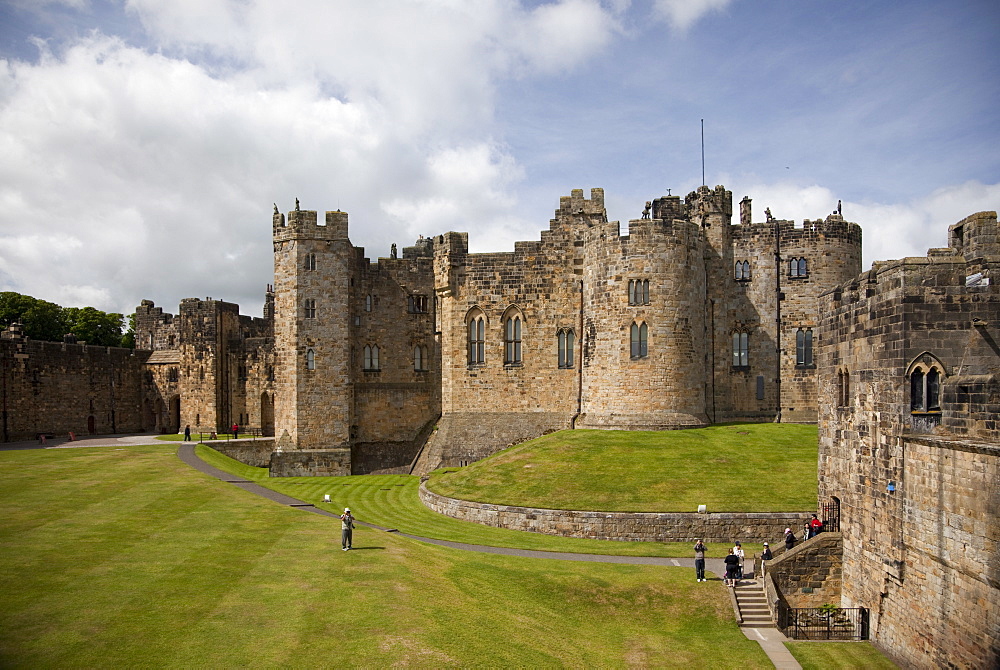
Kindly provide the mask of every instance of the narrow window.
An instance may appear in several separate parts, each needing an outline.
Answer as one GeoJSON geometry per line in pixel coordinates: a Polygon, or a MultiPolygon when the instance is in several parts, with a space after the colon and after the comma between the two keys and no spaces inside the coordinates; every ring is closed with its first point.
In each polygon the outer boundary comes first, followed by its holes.
{"type": "Polygon", "coordinates": [[[940,374],[936,368],[931,368],[926,375],[926,401],[927,411],[933,412],[941,410],[939,396],[940,382],[939,384],[940,374]]]}
{"type": "Polygon", "coordinates": [[[631,358],[635,359],[647,357],[648,353],[648,330],[647,323],[633,323],[630,330],[631,350],[631,358]]]}
{"type": "Polygon", "coordinates": [[[408,313],[427,313],[428,309],[428,299],[426,295],[410,295],[408,298],[408,313]]]}
{"type": "Polygon", "coordinates": [[[368,294],[365,299],[365,306],[364,310],[371,313],[373,304],[373,299],[372,295],[368,294]]]}
{"type": "Polygon", "coordinates": [[[480,314],[469,319],[468,326],[468,361],[469,365],[477,365],[485,363],[485,318],[480,314]]]}
{"type": "Polygon", "coordinates": [[[794,277],[798,276],[798,258],[792,258],[789,262],[789,276],[794,277]]]}
{"type": "Polygon", "coordinates": [[[735,267],[734,278],[738,281],[743,279],[743,266],[741,261],[736,261],[735,267]]]}
{"type": "Polygon", "coordinates": [[[633,305],[637,304],[636,297],[636,280],[629,280],[628,285],[628,304],[633,305]]]}
{"type": "Polygon", "coordinates": [[[316,256],[314,253],[310,253],[305,256],[305,262],[304,269],[307,270],[314,271],[316,268],[316,256]]]}
{"type": "Polygon", "coordinates": [[[305,299],[305,319],[314,319],[316,315],[316,303],[315,299],[305,299]]]}
{"type": "Polygon", "coordinates": [[[735,280],[742,281],[748,280],[751,278],[749,261],[737,261],[735,265],[735,280]]]}
{"type": "Polygon", "coordinates": [[[574,345],[575,335],[572,330],[562,329],[558,333],[558,362],[559,368],[567,369],[574,367],[574,345]]]}
{"type": "Polygon", "coordinates": [[[744,332],[733,332],[733,367],[748,367],[748,333],[744,332]]]}
{"type": "Polygon", "coordinates": [[[807,262],[805,258],[799,258],[798,261],[798,276],[802,277],[806,277],[808,273],[807,272],[807,262]]]}
{"type": "Polygon", "coordinates": [[[308,349],[306,352],[306,370],[315,370],[315,353],[313,349],[308,349]]]}
{"type": "Polygon", "coordinates": [[[918,368],[911,375],[911,411],[919,412],[925,410],[924,399],[924,374],[922,370],[918,368]]]}
{"type": "Polygon", "coordinates": [[[800,328],[796,334],[796,365],[799,367],[811,367],[813,364],[813,334],[811,329],[804,329],[800,328]]]}
{"type": "Polygon", "coordinates": [[[505,364],[521,364],[521,319],[518,314],[507,319],[505,325],[505,364]]]}
{"type": "Polygon", "coordinates": [[[642,280],[642,299],[641,303],[645,305],[649,305],[649,280],[642,280]]]}
{"type": "Polygon", "coordinates": [[[414,347],[413,362],[414,360],[414,370],[418,371],[422,371],[426,370],[425,350],[422,346],[418,345],[414,347]]]}
{"type": "Polygon", "coordinates": [[[756,379],[756,400],[761,401],[765,399],[765,381],[763,375],[758,375],[756,379]]]}
{"type": "Polygon", "coordinates": [[[366,345],[364,348],[364,371],[375,371],[379,370],[379,349],[377,345],[366,345]]]}

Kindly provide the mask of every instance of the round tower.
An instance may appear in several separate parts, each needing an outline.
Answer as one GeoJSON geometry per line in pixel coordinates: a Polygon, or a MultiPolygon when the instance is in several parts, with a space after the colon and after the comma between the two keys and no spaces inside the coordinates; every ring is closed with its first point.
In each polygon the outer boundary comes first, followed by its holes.
{"type": "Polygon", "coordinates": [[[630,221],[628,236],[619,236],[617,223],[591,227],[586,233],[584,271],[584,328],[581,415],[576,425],[581,428],[660,429],[700,426],[708,423],[705,408],[705,295],[704,236],[697,223],[671,218],[667,220],[651,219],[630,221]]]}
{"type": "Polygon", "coordinates": [[[301,449],[321,450],[349,448],[353,387],[350,381],[350,264],[352,249],[348,236],[348,215],[342,211],[326,212],[324,223],[318,223],[316,211],[300,211],[297,206],[287,219],[275,209],[273,221],[274,263],[274,320],[276,391],[274,406],[276,449],[282,451],[301,449]]]}

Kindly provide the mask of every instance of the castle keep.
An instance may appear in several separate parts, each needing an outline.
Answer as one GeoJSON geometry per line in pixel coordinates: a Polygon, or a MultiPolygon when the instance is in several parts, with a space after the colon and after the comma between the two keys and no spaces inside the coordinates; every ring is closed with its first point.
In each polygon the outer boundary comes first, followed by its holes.
{"type": "Polygon", "coordinates": [[[821,293],[859,274],[861,253],[861,228],[835,214],[799,225],[770,217],[754,224],[748,197],[739,204],[739,218],[734,223],[732,195],[721,186],[653,200],[642,218],[629,221],[627,232],[607,218],[602,188],[566,195],[539,241],[516,242],[514,252],[469,254],[467,233],[450,232],[427,238],[372,263],[349,239],[347,213],[298,210],[273,214],[274,274],[262,320],[238,315],[238,307],[221,301],[185,299],[176,318],[145,301],[137,311],[137,343],[150,349],[145,402],[150,429],[174,431],[188,425],[221,430],[236,421],[275,436],[276,459],[296,459],[323,473],[426,470],[480,459],[516,442],[563,428],[673,429],[734,420],[815,422],[817,409],[814,355],[821,293]]]}

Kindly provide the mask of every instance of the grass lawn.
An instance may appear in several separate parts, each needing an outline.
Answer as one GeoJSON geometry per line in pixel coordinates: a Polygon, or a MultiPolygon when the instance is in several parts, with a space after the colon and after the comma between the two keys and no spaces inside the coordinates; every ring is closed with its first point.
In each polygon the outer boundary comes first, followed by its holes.
{"type": "Polygon", "coordinates": [[[868,642],[786,642],[787,647],[804,670],[829,670],[833,669],[844,670],[893,670],[898,667],[868,642]]]}
{"type": "Polygon", "coordinates": [[[771,668],[759,645],[747,640],[735,625],[726,590],[719,582],[694,585],[689,569],[580,563],[486,555],[438,547],[362,527],[356,531],[354,552],[340,552],[337,521],[266,501],[189,468],[176,458],[174,445],[0,452],[0,502],[6,517],[0,528],[0,668],[150,666],[154,667],[508,666],[644,666],[726,668],[771,668]]]}
{"type": "MultiPolygon", "coordinates": [[[[360,520],[420,536],[473,544],[564,552],[640,556],[660,556],[693,558],[692,543],[622,542],[560,537],[492,527],[454,519],[431,511],[422,504],[418,497],[419,477],[404,475],[368,475],[345,477],[303,477],[269,478],[267,469],[244,465],[203,445],[196,445],[196,452],[203,460],[220,469],[256,482],[263,486],[315,505],[339,511],[349,506],[360,520]],[[322,503],[325,494],[331,495],[331,505],[322,503]]],[[[725,556],[729,545],[709,544],[707,556],[721,558],[725,556]]],[[[746,552],[761,552],[762,545],[744,542],[746,552]]]]}
{"type": "Polygon", "coordinates": [[[559,509],[635,512],[694,512],[704,503],[710,512],[814,511],[817,494],[817,426],[770,424],[729,424],[689,430],[636,432],[592,430],[560,431],[513,447],[459,470],[436,473],[427,484],[430,489],[445,496],[480,502],[559,509]]]}

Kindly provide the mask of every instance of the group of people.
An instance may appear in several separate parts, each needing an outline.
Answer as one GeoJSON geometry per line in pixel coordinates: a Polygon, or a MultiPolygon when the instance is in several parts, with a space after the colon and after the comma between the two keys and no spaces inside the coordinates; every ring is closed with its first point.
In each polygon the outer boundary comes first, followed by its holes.
{"type": "MultiPolygon", "coordinates": [[[[740,542],[736,541],[724,560],[726,567],[724,580],[727,586],[734,587],[744,578],[745,553],[740,542]]],[[[705,577],[705,554],[708,548],[700,538],[694,546],[695,558],[696,581],[701,582],[708,581],[705,577]]],[[[814,513],[811,520],[806,527],[807,538],[811,538],[823,531],[823,524],[814,513]]],[[[784,532],[785,551],[793,549],[798,540],[789,526],[784,532]]],[[[764,542],[761,557],[762,561],[773,560],[773,555],[768,542],[764,542]]]]}

